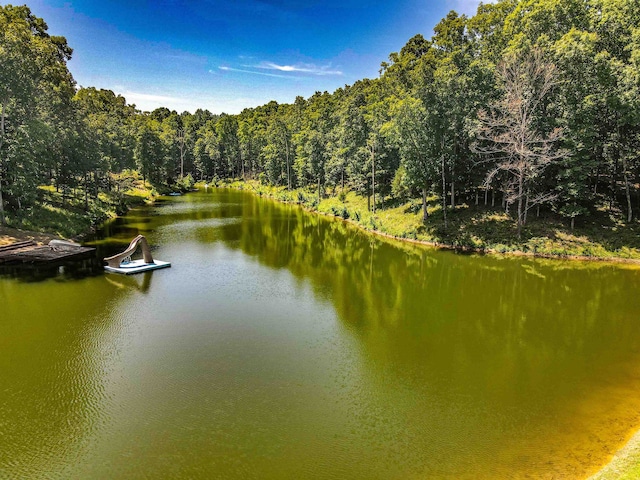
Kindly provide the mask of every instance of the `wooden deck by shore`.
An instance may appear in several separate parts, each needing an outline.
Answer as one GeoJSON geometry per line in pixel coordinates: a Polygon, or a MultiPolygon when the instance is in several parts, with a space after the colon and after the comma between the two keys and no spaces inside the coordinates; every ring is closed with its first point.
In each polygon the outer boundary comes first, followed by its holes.
{"type": "Polygon", "coordinates": [[[0,265],[30,264],[39,263],[49,263],[86,258],[95,252],[95,248],[85,247],[68,244],[61,244],[39,245],[34,241],[29,240],[12,243],[8,245],[0,246],[0,265]]]}

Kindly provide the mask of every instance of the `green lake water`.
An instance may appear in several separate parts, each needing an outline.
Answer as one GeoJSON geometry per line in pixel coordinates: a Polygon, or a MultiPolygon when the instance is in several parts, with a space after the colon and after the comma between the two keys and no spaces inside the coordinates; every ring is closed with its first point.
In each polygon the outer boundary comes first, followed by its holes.
{"type": "Polygon", "coordinates": [[[119,251],[139,232],[149,238],[155,258],[172,262],[172,268],[129,277],[104,273],[96,262],[47,270],[5,271],[0,276],[0,479],[361,479],[496,478],[582,478],[599,469],[640,425],[640,269],[618,265],[461,255],[376,238],[340,222],[236,191],[209,189],[137,210],[107,226],[95,242],[101,257],[119,251]]]}

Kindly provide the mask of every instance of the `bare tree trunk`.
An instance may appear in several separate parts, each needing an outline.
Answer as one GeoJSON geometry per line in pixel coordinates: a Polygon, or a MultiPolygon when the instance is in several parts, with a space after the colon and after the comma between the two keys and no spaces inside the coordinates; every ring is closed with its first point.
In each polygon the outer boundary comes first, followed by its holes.
{"type": "Polygon", "coordinates": [[[631,222],[633,217],[632,207],[628,177],[627,172],[627,166],[625,157],[623,155],[622,159],[623,165],[623,174],[625,186],[625,192],[627,203],[628,210],[627,217],[627,222],[631,222]]]}
{"type": "Polygon", "coordinates": [[[2,148],[4,144],[5,134],[5,121],[8,98],[3,98],[2,109],[0,113],[0,225],[6,225],[6,222],[4,210],[3,196],[2,185],[3,175],[2,177],[3,169],[3,165],[2,148]]]}
{"type": "Polygon", "coordinates": [[[372,210],[375,215],[376,204],[375,193],[375,146],[373,146],[371,151],[372,155],[372,210]]]}
{"type": "Polygon", "coordinates": [[[423,220],[425,223],[428,219],[427,202],[427,191],[425,186],[422,190],[422,202],[423,220]]]}
{"type": "Polygon", "coordinates": [[[180,178],[184,178],[184,166],[185,144],[185,134],[183,129],[178,129],[176,133],[176,138],[178,142],[178,146],[180,158],[180,178]]]}
{"type": "Polygon", "coordinates": [[[451,197],[450,202],[451,208],[454,209],[455,207],[455,186],[453,177],[451,181],[450,192],[451,197]]]}
{"type": "Polygon", "coordinates": [[[477,188],[476,187],[475,196],[475,205],[478,206],[479,204],[479,193],[477,188]]]}
{"type": "Polygon", "coordinates": [[[447,218],[446,211],[447,207],[446,196],[446,189],[445,166],[445,158],[443,154],[441,157],[442,187],[442,204],[443,210],[444,228],[446,231],[447,225],[447,218]]]}
{"type": "MultiPolygon", "coordinates": [[[[640,183],[640,173],[639,171],[636,175],[636,184],[640,183]]],[[[638,192],[637,197],[638,203],[638,207],[640,210],[640,192],[638,192]]]]}
{"type": "Polygon", "coordinates": [[[2,166],[0,161],[0,225],[4,226],[6,223],[5,215],[4,210],[3,196],[2,187],[2,166]]]}
{"type": "Polygon", "coordinates": [[[526,225],[529,206],[529,195],[527,192],[526,199],[524,213],[524,218],[523,225],[526,225]]]}
{"type": "Polygon", "coordinates": [[[495,191],[492,187],[492,197],[491,206],[494,207],[495,207],[495,191]]]}
{"type": "Polygon", "coordinates": [[[517,218],[517,235],[518,239],[521,239],[521,235],[523,214],[522,210],[523,194],[523,179],[521,174],[518,179],[518,195],[517,218]]]}
{"type": "Polygon", "coordinates": [[[488,203],[488,188],[485,188],[484,201],[484,206],[486,207],[488,203]]]}
{"type": "Polygon", "coordinates": [[[287,172],[287,189],[291,191],[291,183],[290,168],[289,147],[288,140],[285,134],[285,148],[287,172]]]}
{"type": "Polygon", "coordinates": [[[88,172],[85,172],[84,179],[84,188],[85,192],[84,193],[84,198],[85,208],[87,211],[89,207],[88,202],[88,172]]]}
{"type": "Polygon", "coordinates": [[[611,193],[609,201],[609,211],[611,212],[613,209],[613,205],[615,202],[616,193],[616,189],[615,185],[617,174],[617,166],[618,162],[616,160],[614,163],[614,170],[612,176],[611,174],[611,179],[610,183],[611,193]]]}

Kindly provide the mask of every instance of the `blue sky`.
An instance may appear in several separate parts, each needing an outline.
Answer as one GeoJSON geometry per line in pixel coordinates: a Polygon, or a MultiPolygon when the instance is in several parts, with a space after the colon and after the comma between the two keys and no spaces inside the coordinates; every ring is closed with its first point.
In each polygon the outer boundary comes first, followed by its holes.
{"type": "Polygon", "coordinates": [[[239,113],[243,108],[261,105],[273,100],[289,104],[298,95],[309,97],[316,91],[332,91],[366,77],[377,77],[380,64],[390,52],[397,51],[417,32],[429,38],[436,24],[451,8],[460,13],[474,14],[480,0],[403,0],[392,2],[368,2],[360,0],[226,0],[121,0],[103,1],[83,0],[24,0],[5,3],[21,4],[26,1],[34,14],[45,19],[51,35],[64,35],[75,52],[68,66],[80,86],[112,89],[142,110],[151,110],[163,106],[182,112],[204,107],[214,113],[239,113]]]}

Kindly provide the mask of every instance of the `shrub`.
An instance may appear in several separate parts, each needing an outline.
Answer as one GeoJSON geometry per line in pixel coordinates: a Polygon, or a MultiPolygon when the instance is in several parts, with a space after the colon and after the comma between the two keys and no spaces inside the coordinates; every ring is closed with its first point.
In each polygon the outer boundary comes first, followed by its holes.
{"type": "Polygon", "coordinates": [[[180,190],[187,191],[192,189],[195,183],[195,182],[191,174],[190,173],[185,176],[178,179],[176,183],[177,186],[180,190]]]}

